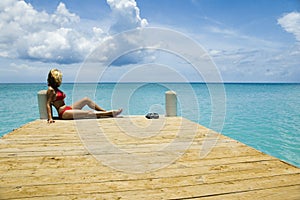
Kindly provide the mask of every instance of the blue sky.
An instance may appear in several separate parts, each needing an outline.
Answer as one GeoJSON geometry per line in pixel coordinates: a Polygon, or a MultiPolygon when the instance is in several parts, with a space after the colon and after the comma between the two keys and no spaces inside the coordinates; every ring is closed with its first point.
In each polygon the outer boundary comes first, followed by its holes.
{"type": "MultiPolygon", "coordinates": [[[[124,31],[139,28],[156,27],[165,28],[182,33],[199,44],[211,57],[224,82],[300,82],[300,0],[294,0],[154,0],[42,0],[27,0],[23,1],[13,0],[2,0],[0,4],[0,82],[45,82],[48,71],[53,67],[61,69],[64,74],[64,81],[69,82],[76,81],[77,73],[89,54],[96,48],[111,37],[124,31]]],[[[141,65],[145,66],[146,62],[162,64],[175,67],[178,73],[183,74],[190,81],[201,81],[200,77],[195,77],[191,68],[187,67],[177,58],[164,52],[149,52],[145,51],[123,56],[110,67],[104,81],[119,81],[120,77],[141,65]]],[[[134,74],[142,79],[148,73],[137,72],[141,74],[134,74]]],[[[157,71],[156,76],[164,76],[156,66],[157,71]]]]}

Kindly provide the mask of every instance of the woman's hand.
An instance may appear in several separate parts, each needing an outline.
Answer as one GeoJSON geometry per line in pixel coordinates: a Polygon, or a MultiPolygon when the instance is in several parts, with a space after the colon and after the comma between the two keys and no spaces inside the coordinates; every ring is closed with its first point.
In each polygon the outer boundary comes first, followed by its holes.
{"type": "Polygon", "coordinates": [[[49,124],[54,123],[56,122],[52,119],[48,119],[47,121],[49,124]]]}

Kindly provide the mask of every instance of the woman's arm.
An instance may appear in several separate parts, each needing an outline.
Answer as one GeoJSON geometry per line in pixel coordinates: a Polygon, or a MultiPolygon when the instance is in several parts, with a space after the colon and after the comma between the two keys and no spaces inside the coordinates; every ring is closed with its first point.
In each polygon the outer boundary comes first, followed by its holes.
{"type": "Polygon", "coordinates": [[[56,96],[54,89],[50,88],[48,88],[47,93],[47,100],[46,105],[48,117],[48,123],[54,123],[55,121],[53,119],[52,114],[51,103],[55,98],[55,94],[56,96]]]}

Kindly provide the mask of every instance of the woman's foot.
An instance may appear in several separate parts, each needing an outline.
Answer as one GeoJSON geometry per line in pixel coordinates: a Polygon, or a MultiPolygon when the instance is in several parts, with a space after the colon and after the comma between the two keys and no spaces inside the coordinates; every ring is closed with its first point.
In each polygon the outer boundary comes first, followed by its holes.
{"type": "Polygon", "coordinates": [[[113,111],[112,112],[113,117],[117,117],[118,115],[122,113],[123,110],[121,109],[117,109],[119,110],[113,111]]]}
{"type": "Polygon", "coordinates": [[[105,111],[94,111],[94,114],[96,114],[97,118],[103,118],[112,117],[116,117],[124,110],[120,109],[119,110],[105,111]]]}

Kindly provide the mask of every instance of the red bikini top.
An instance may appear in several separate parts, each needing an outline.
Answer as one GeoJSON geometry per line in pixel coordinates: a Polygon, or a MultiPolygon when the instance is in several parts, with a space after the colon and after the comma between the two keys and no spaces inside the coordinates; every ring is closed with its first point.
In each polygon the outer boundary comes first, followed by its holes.
{"type": "Polygon", "coordinates": [[[64,94],[61,90],[57,89],[56,93],[56,97],[55,101],[64,100],[66,96],[65,93],[64,94]]]}

